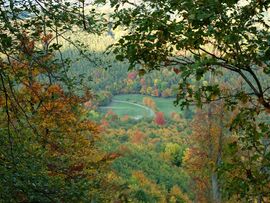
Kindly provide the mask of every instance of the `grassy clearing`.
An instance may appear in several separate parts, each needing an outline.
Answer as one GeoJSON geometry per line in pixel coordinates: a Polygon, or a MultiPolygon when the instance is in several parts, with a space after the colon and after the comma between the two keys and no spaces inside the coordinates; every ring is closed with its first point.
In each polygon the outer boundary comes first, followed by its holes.
{"type": "MultiPolygon", "coordinates": [[[[117,102],[113,102],[108,106],[104,108],[103,106],[104,110],[108,109],[112,109],[115,113],[121,116],[126,115],[132,116],[133,117],[138,116],[149,117],[149,113],[150,114],[148,110],[135,105],[117,102]]],[[[173,103],[174,99],[172,98],[167,98],[151,97],[155,102],[158,109],[158,111],[163,111],[166,117],[170,117],[171,113],[174,112],[182,113],[179,107],[175,107],[173,103]]],[[[144,95],[136,94],[128,94],[124,95],[117,95],[113,97],[113,100],[117,100],[131,102],[137,104],[143,105],[143,98],[147,96],[144,95]]]]}
{"type": "Polygon", "coordinates": [[[151,117],[151,109],[149,112],[149,109],[143,107],[143,106],[141,107],[135,103],[134,104],[130,103],[119,102],[117,101],[113,101],[110,105],[105,107],[101,107],[102,110],[105,111],[111,110],[120,116],[124,116],[127,115],[135,119],[140,119],[143,117],[151,117]]]}

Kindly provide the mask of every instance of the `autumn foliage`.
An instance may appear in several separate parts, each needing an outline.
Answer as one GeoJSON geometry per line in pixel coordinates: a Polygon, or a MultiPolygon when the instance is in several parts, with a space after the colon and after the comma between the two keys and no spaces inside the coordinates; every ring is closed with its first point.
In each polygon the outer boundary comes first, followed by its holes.
{"type": "Polygon", "coordinates": [[[147,106],[153,110],[155,111],[157,107],[156,106],[155,101],[150,97],[144,97],[143,100],[143,104],[147,106]]]}
{"type": "Polygon", "coordinates": [[[145,137],[145,134],[138,130],[134,132],[132,136],[132,143],[137,144],[139,144],[143,142],[145,137]]]}
{"type": "Polygon", "coordinates": [[[128,79],[132,80],[136,79],[137,75],[137,72],[131,72],[129,73],[128,74],[128,79]]]}
{"type": "Polygon", "coordinates": [[[162,112],[156,112],[155,119],[154,120],[156,124],[161,126],[166,124],[165,118],[164,117],[164,113],[162,112]]]}
{"type": "Polygon", "coordinates": [[[0,141],[5,144],[0,149],[1,164],[3,159],[6,164],[0,166],[1,171],[5,171],[9,168],[10,173],[4,173],[4,180],[14,179],[18,175],[16,182],[8,184],[5,188],[0,188],[4,194],[11,194],[16,202],[54,202],[61,201],[63,202],[70,201],[72,197],[75,201],[91,199],[98,189],[91,189],[90,184],[92,180],[101,181],[102,175],[95,169],[104,167],[104,154],[94,146],[99,137],[99,126],[85,116],[87,112],[83,104],[90,99],[90,95],[79,96],[71,92],[66,91],[63,85],[52,76],[57,73],[60,68],[58,63],[53,63],[53,54],[49,53],[42,56],[36,61],[33,58],[36,53],[36,45],[46,43],[52,38],[52,34],[41,36],[41,41],[34,41],[25,33],[21,42],[22,49],[18,54],[16,60],[11,58],[8,62],[4,61],[0,61],[1,68],[0,81],[1,88],[0,101],[0,127],[4,135],[0,141]],[[85,195],[74,195],[69,189],[76,190],[86,190],[85,195]]]}
{"type": "Polygon", "coordinates": [[[194,192],[197,201],[202,202],[216,202],[220,201],[220,183],[217,174],[217,169],[220,165],[222,158],[222,148],[224,144],[225,139],[224,135],[223,122],[225,122],[225,114],[222,110],[222,106],[221,102],[216,104],[210,104],[206,110],[198,110],[195,117],[192,122],[192,133],[189,140],[190,146],[185,152],[184,159],[184,165],[187,171],[192,179],[192,185],[191,187],[194,192]]]}

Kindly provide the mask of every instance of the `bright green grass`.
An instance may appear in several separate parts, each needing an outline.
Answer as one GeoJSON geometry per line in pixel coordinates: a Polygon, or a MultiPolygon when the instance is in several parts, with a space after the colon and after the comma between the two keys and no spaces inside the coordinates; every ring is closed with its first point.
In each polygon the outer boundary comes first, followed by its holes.
{"type": "MultiPolygon", "coordinates": [[[[152,114],[150,109],[139,106],[134,103],[135,104],[124,103],[122,102],[112,101],[109,106],[103,107],[100,108],[104,111],[106,111],[111,110],[120,116],[124,116],[127,115],[135,119],[140,119],[144,117],[152,117],[152,114]]],[[[124,99],[123,101],[125,101],[124,99]]]]}
{"type": "MultiPolygon", "coordinates": [[[[110,109],[110,108],[117,114],[121,116],[126,115],[128,115],[134,117],[138,116],[139,118],[140,114],[143,117],[151,117],[151,112],[148,110],[135,105],[128,104],[117,102],[112,102],[108,107],[107,105],[106,109],[110,109]]],[[[164,113],[166,117],[170,117],[170,116],[172,112],[176,112],[181,113],[181,111],[179,107],[175,107],[173,103],[175,99],[171,98],[167,98],[151,97],[155,102],[158,109],[158,111],[164,112],[164,113]]],[[[137,104],[143,105],[143,98],[145,97],[149,97],[149,96],[137,94],[127,94],[125,95],[118,95],[113,97],[113,100],[117,100],[131,102],[137,104]]]]}

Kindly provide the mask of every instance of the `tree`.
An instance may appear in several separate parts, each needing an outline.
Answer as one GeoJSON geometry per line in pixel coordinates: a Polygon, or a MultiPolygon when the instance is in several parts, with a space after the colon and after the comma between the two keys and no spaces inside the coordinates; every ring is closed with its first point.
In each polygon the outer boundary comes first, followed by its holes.
{"type": "Polygon", "coordinates": [[[128,79],[133,80],[135,80],[137,76],[137,72],[131,72],[129,73],[128,74],[128,79]]]}
{"type": "Polygon", "coordinates": [[[237,117],[233,121],[232,125],[234,126],[233,135],[228,138],[223,150],[224,158],[219,169],[219,173],[224,190],[224,196],[229,197],[233,197],[234,200],[246,202],[269,202],[270,198],[269,194],[270,188],[270,178],[269,174],[270,164],[269,151],[270,141],[269,143],[270,128],[269,124],[264,120],[268,117],[258,117],[256,112],[252,109],[245,109],[235,115],[237,117]]]}
{"type": "Polygon", "coordinates": [[[179,113],[175,112],[172,112],[170,116],[171,119],[176,122],[180,122],[182,119],[179,113]]]}
{"type": "Polygon", "coordinates": [[[144,140],[146,136],[145,135],[145,134],[138,130],[137,130],[132,134],[132,138],[131,139],[133,144],[141,144],[144,140]]]}
{"type": "Polygon", "coordinates": [[[161,126],[166,124],[165,118],[164,117],[164,113],[162,112],[156,112],[155,121],[156,124],[161,126]]]}
{"type": "MultiPolygon", "coordinates": [[[[127,28],[128,32],[111,48],[120,60],[127,59],[130,63],[130,69],[140,67],[140,73],[146,73],[156,69],[160,70],[167,68],[179,69],[181,78],[179,82],[179,87],[176,103],[182,107],[195,104],[200,107],[204,104],[217,100],[223,100],[226,107],[230,110],[239,107],[240,116],[237,121],[242,120],[241,125],[229,127],[236,133],[248,139],[251,135],[246,131],[245,118],[246,114],[240,113],[249,111],[257,129],[261,119],[263,119],[262,125],[269,129],[269,123],[267,117],[270,111],[270,91],[269,82],[270,65],[269,61],[270,49],[269,39],[270,35],[269,29],[270,19],[264,14],[270,10],[270,2],[253,0],[247,1],[230,1],[200,0],[191,1],[187,0],[165,0],[157,1],[153,0],[139,1],[111,0],[111,4],[115,9],[113,16],[115,20],[115,26],[122,26],[127,28]],[[202,82],[214,75],[218,78],[210,83],[202,82]],[[240,81],[241,86],[234,86],[234,81],[240,81]],[[223,82],[227,85],[226,89],[222,86],[223,82]]],[[[250,152],[259,146],[264,138],[260,137],[259,142],[252,140],[253,147],[247,148],[250,152]]],[[[242,190],[242,196],[249,196],[248,190],[242,190]]],[[[252,187],[253,182],[246,182],[247,188],[252,187]]],[[[256,137],[258,133],[253,132],[252,136],[256,137]]],[[[263,159],[264,155],[260,153],[259,157],[263,159]]],[[[264,193],[261,189],[257,194],[264,193]]],[[[240,185],[232,182],[236,187],[240,185]]]]}
{"type": "Polygon", "coordinates": [[[137,186],[136,190],[133,193],[134,199],[137,199],[138,201],[145,202],[159,202],[163,203],[166,202],[165,192],[163,188],[160,188],[158,184],[157,184],[153,181],[147,178],[145,175],[142,171],[134,171],[132,175],[136,182],[137,182],[136,186],[137,186]]]}
{"type": "MultiPolygon", "coordinates": [[[[269,41],[269,18],[265,17],[264,13],[269,11],[269,2],[253,0],[245,2],[239,0],[223,2],[212,0],[198,0],[194,1],[186,0],[179,1],[175,0],[166,0],[160,1],[148,0],[141,2],[134,1],[134,2],[118,0],[119,1],[111,1],[111,5],[115,7],[115,12],[113,16],[116,21],[115,26],[125,26],[130,31],[120,39],[113,48],[114,52],[118,54],[117,58],[120,59],[126,58],[130,61],[130,69],[141,63],[141,72],[145,73],[152,70],[164,67],[171,67],[181,70],[182,79],[179,84],[179,90],[177,98],[181,106],[187,105],[194,101],[199,105],[219,98],[225,98],[226,103],[231,105],[236,103],[244,97],[248,97],[257,106],[268,112],[270,111],[270,88],[266,81],[269,80],[269,56],[270,52],[269,41]],[[233,73],[232,80],[240,79],[245,82],[244,88],[234,89],[225,95],[220,89],[219,83],[210,84],[205,86],[200,83],[196,86],[190,86],[191,79],[194,78],[199,81],[209,73],[217,74],[221,80],[223,74],[233,73]],[[119,6],[123,4],[127,4],[130,6],[119,6]]],[[[105,2],[101,0],[97,2],[105,2]]]]}
{"type": "Polygon", "coordinates": [[[197,111],[192,123],[192,133],[189,140],[189,148],[186,150],[184,158],[184,165],[187,171],[191,176],[196,202],[211,202],[216,203],[221,202],[222,198],[221,197],[221,182],[217,172],[222,162],[223,152],[223,148],[226,138],[225,133],[226,129],[224,128],[226,120],[225,114],[222,109],[223,105],[219,103],[213,104],[213,103],[208,106],[206,110],[197,110],[197,111]]]}
{"type": "Polygon", "coordinates": [[[185,148],[175,143],[168,143],[165,145],[164,154],[164,158],[169,160],[172,164],[178,166],[179,168],[182,164],[182,159],[184,152],[185,148]]]}
{"type": "Polygon", "coordinates": [[[156,111],[157,108],[156,105],[155,101],[150,97],[144,97],[143,100],[143,104],[149,107],[153,110],[156,111]]]}
{"type": "Polygon", "coordinates": [[[191,202],[189,198],[188,199],[187,195],[184,194],[178,186],[173,186],[170,191],[169,198],[169,202],[172,203],[189,203],[191,202]]]}
{"type": "MultiPolygon", "coordinates": [[[[20,0],[16,1],[0,1],[0,8],[0,129],[1,136],[0,153],[0,202],[89,202],[95,199],[103,199],[100,189],[102,184],[104,190],[107,183],[104,178],[106,162],[103,158],[104,154],[96,148],[95,143],[98,138],[99,126],[87,118],[87,112],[83,104],[93,97],[87,89],[83,90],[81,95],[75,94],[73,89],[79,84],[77,80],[68,76],[69,60],[62,58],[60,39],[65,39],[78,48],[77,44],[69,40],[64,33],[73,30],[75,25],[82,25],[83,29],[96,33],[99,28],[94,15],[84,15],[84,0],[77,4],[55,1],[29,1],[20,0]]],[[[85,51],[81,50],[82,54],[89,57],[85,51]]]]}

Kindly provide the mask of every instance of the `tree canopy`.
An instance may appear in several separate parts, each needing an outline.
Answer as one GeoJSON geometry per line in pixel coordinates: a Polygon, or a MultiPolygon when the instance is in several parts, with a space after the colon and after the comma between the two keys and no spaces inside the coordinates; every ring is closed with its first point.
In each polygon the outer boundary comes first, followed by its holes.
{"type": "Polygon", "coordinates": [[[137,68],[140,63],[140,74],[155,69],[160,69],[166,67],[172,67],[181,71],[182,79],[179,84],[178,102],[179,100],[181,105],[187,105],[194,101],[200,105],[205,102],[209,102],[218,98],[224,98],[231,105],[240,100],[254,100],[254,105],[264,109],[269,112],[270,105],[269,100],[269,82],[270,44],[269,39],[270,35],[269,30],[270,22],[267,12],[269,12],[269,2],[252,0],[250,1],[230,1],[200,0],[196,1],[184,0],[179,1],[173,0],[165,0],[161,1],[147,0],[142,2],[138,1],[111,1],[111,5],[115,8],[115,12],[113,16],[115,20],[115,26],[122,26],[126,28],[127,34],[123,36],[113,48],[113,52],[117,54],[117,59],[122,60],[127,59],[130,63],[130,68],[137,68]],[[231,77],[237,80],[239,79],[244,81],[244,87],[237,87],[232,84],[231,91],[228,92],[221,88],[221,75],[225,73],[233,73],[231,77]],[[204,76],[210,74],[214,75],[218,75],[218,81],[206,84],[198,82],[196,86],[190,86],[190,79],[201,81],[204,76]]]}
{"type": "MultiPolygon", "coordinates": [[[[74,87],[78,86],[81,78],[72,78],[67,73],[70,66],[70,59],[63,59],[61,49],[61,41],[65,40],[79,49],[80,53],[92,60],[82,45],[72,41],[64,34],[80,28],[91,33],[98,33],[103,27],[98,21],[99,15],[85,15],[83,0],[76,3],[53,1],[38,1],[12,0],[10,1],[0,1],[0,132],[0,202],[66,202],[79,201],[88,202],[101,197],[100,187],[106,162],[103,153],[95,147],[95,143],[98,138],[99,128],[98,124],[88,119],[86,110],[82,104],[91,99],[91,94],[87,88],[81,88],[83,93],[79,94],[74,91],[74,87]]],[[[103,192],[106,187],[102,187],[103,192]]]]}
{"type": "MultiPolygon", "coordinates": [[[[269,184],[264,182],[266,179],[269,183],[269,136],[270,88],[269,84],[270,66],[270,25],[269,12],[270,2],[253,0],[248,1],[182,0],[150,0],[142,1],[110,0],[111,6],[115,8],[113,16],[115,27],[123,27],[126,32],[117,43],[108,49],[116,54],[116,59],[122,61],[127,60],[130,64],[130,69],[137,70],[139,74],[143,75],[153,70],[171,69],[180,76],[176,103],[183,107],[195,104],[200,107],[211,102],[216,101],[235,114],[227,125],[231,133],[227,133],[235,138],[234,142],[229,145],[226,153],[239,157],[235,161],[222,160],[217,168],[220,177],[225,177],[223,184],[227,197],[232,197],[235,193],[239,199],[264,201],[268,200],[269,194],[265,191],[269,190],[269,184]],[[231,172],[236,173],[233,178],[227,175],[231,172]],[[262,183],[259,188],[257,180],[262,183]],[[243,191],[235,189],[244,187],[243,191]],[[247,153],[249,157],[243,158],[247,153]]],[[[106,2],[101,0],[97,2],[106,2]]]]}
{"type": "MultiPolygon", "coordinates": [[[[123,155],[115,152],[105,153],[96,145],[101,130],[105,128],[110,132],[110,125],[119,125],[117,130],[111,129],[118,139],[111,138],[111,144],[124,142],[130,138],[135,154],[139,154],[138,163],[133,160],[131,150],[123,145],[122,150],[129,154],[128,162],[136,171],[123,170],[122,173],[130,173],[132,189],[124,186],[124,190],[137,191],[130,197],[143,201],[157,201],[188,202],[199,197],[204,201],[212,200],[216,202],[229,199],[246,202],[268,202],[270,198],[270,152],[269,147],[270,125],[269,121],[270,105],[270,87],[269,83],[270,67],[270,2],[266,0],[231,0],[227,1],[205,0],[147,0],[143,1],[131,0],[94,0],[98,4],[110,3],[114,11],[110,16],[109,24],[104,14],[87,7],[87,0],[70,1],[48,0],[10,0],[0,2],[0,179],[0,201],[9,202],[106,202],[112,200],[114,195],[113,191],[122,189],[108,183],[115,173],[107,174],[107,162],[123,155]],[[176,103],[183,108],[194,104],[201,108],[194,120],[192,128],[187,130],[189,142],[183,142],[181,146],[171,142],[177,142],[182,120],[178,113],[173,112],[170,120],[152,99],[145,97],[143,103],[157,113],[153,122],[144,121],[129,132],[120,126],[120,118],[111,110],[103,118],[96,116],[103,125],[90,119],[89,111],[98,101],[103,104],[110,102],[113,92],[129,93],[133,91],[148,95],[168,97],[173,96],[172,89],[177,89],[176,103]],[[128,61],[130,74],[118,73],[122,77],[126,77],[116,91],[117,78],[109,77],[107,72],[95,69],[90,72],[100,81],[102,76],[107,75],[100,83],[99,99],[93,100],[94,96],[82,79],[84,75],[76,76],[70,74],[71,58],[63,56],[62,49],[63,40],[73,47],[94,65],[96,61],[82,42],[71,40],[68,34],[80,30],[87,34],[101,34],[105,26],[124,29],[119,40],[107,49],[120,61],[128,61]],[[186,183],[180,183],[182,179],[186,180],[186,174],[178,176],[174,183],[174,176],[167,178],[173,169],[184,171],[184,166],[193,181],[200,182],[189,197],[185,194],[186,183]],[[168,159],[164,167],[162,181],[156,174],[161,175],[155,169],[160,167],[163,158],[168,159]],[[154,70],[161,70],[162,77],[156,77],[155,73],[150,77],[138,78],[154,70]],[[141,165],[151,172],[152,178],[146,177],[146,173],[136,169],[141,165]],[[168,139],[163,150],[160,146],[162,136],[168,139]],[[145,155],[144,150],[156,148],[156,152],[145,155]],[[209,104],[207,113],[203,107],[203,104],[209,104]],[[157,160],[153,169],[148,165],[157,160]],[[167,184],[160,187],[159,181],[167,184]],[[146,140],[152,141],[146,147],[146,140]],[[207,191],[209,198],[201,191],[207,191]],[[174,87],[177,80],[178,88],[174,87]]],[[[122,165],[115,165],[119,172],[123,169],[122,165]]],[[[123,198],[127,201],[125,192],[119,191],[123,198]]],[[[133,123],[124,126],[128,129],[133,123]]]]}

